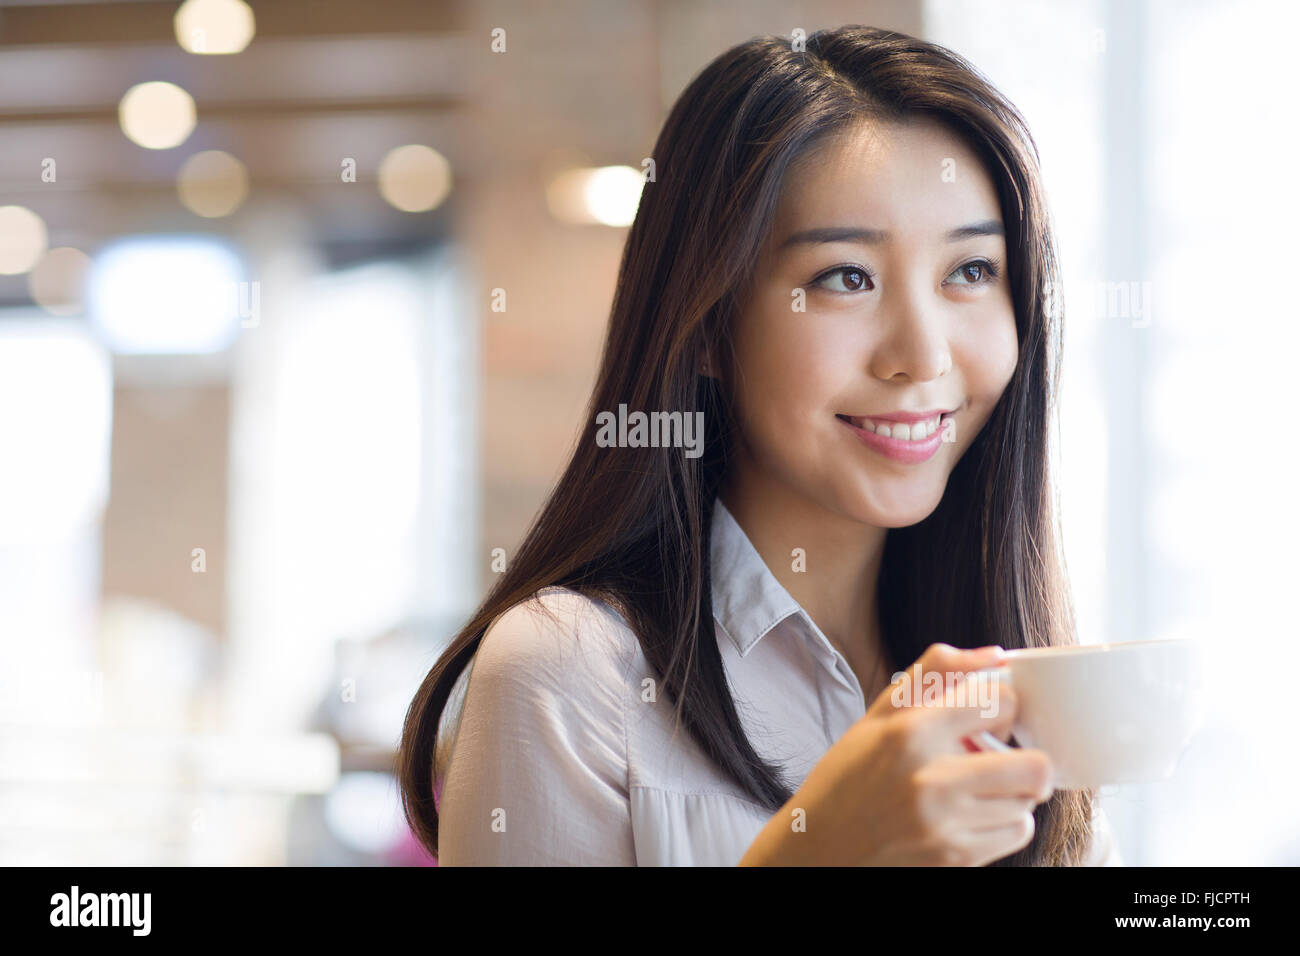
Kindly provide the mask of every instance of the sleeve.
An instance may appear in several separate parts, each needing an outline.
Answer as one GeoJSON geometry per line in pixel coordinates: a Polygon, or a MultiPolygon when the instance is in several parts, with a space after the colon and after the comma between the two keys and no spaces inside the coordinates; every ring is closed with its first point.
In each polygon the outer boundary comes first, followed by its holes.
{"type": "Polygon", "coordinates": [[[570,591],[536,597],[505,612],[488,629],[475,656],[441,795],[439,826],[439,865],[636,865],[629,795],[624,703],[632,633],[614,622],[600,605],[570,591]]]}
{"type": "Polygon", "coordinates": [[[1094,807],[1092,822],[1093,837],[1084,866],[1113,866],[1117,867],[1125,865],[1120,855],[1117,841],[1108,819],[1098,802],[1094,807]]]}

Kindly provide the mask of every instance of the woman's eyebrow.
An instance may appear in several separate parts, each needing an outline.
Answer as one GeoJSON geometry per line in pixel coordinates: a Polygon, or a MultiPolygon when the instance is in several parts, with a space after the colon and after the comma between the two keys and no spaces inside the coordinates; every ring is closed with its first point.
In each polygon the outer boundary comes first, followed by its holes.
{"type": "MultiPolygon", "coordinates": [[[[796,244],[816,244],[834,242],[856,242],[864,244],[878,244],[890,240],[890,234],[885,230],[850,227],[821,227],[801,231],[791,235],[782,242],[780,249],[796,244]]],[[[955,242],[974,237],[991,235],[1005,236],[1004,224],[994,219],[988,219],[952,229],[944,237],[946,242],[955,242]]]]}

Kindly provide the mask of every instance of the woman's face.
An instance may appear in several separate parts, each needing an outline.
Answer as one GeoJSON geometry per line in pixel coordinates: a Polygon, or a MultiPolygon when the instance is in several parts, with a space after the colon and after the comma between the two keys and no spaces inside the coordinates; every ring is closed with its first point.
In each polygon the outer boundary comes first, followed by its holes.
{"type": "Polygon", "coordinates": [[[742,438],[734,468],[748,472],[738,478],[781,496],[792,494],[857,520],[881,527],[902,527],[921,521],[939,504],[950,473],[987,420],[1016,367],[1018,346],[1002,220],[995,186],[975,154],[961,140],[931,121],[915,120],[905,124],[861,125],[805,155],[787,174],[776,218],[733,329],[737,364],[729,374],[742,438]],[[910,442],[912,428],[927,432],[934,422],[908,426],[905,440],[896,420],[911,412],[949,411],[929,441],[910,442]]]}

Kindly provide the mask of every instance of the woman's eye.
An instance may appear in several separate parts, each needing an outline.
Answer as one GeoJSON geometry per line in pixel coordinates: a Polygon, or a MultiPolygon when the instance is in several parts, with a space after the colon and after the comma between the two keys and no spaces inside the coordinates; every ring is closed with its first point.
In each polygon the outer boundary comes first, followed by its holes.
{"type": "Polygon", "coordinates": [[[985,284],[991,282],[998,274],[997,265],[989,260],[980,259],[967,262],[960,266],[950,275],[949,280],[957,276],[958,280],[955,284],[970,286],[985,284]]]}
{"type": "Polygon", "coordinates": [[[861,267],[847,266],[841,266],[828,271],[817,278],[812,284],[817,287],[837,292],[853,293],[866,290],[872,287],[871,280],[871,274],[861,267]],[[836,288],[828,283],[837,279],[841,288],[836,288]]]}

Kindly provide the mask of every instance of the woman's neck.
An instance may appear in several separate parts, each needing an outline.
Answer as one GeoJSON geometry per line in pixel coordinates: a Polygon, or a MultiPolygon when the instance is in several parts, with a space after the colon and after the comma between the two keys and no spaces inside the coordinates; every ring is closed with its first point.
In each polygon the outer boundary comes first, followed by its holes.
{"type": "Polygon", "coordinates": [[[870,702],[874,689],[888,683],[889,667],[883,647],[878,616],[877,588],[887,529],[870,526],[831,511],[784,486],[732,472],[719,495],[775,577],[807,613],[844,657],[858,678],[870,702]],[[793,553],[800,548],[801,560],[793,553]]]}

